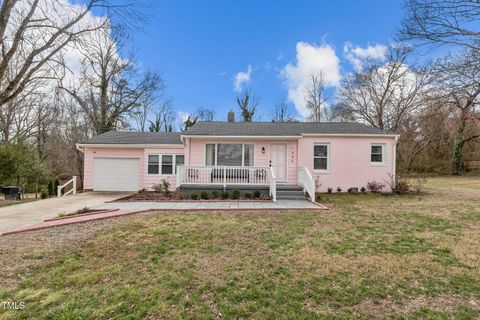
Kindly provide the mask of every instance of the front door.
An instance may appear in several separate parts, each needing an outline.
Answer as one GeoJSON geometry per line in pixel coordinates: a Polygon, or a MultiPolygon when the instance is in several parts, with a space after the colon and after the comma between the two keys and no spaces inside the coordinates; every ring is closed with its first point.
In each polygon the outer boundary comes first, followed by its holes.
{"type": "Polygon", "coordinates": [[[286,161],[287,153],[287,145],[283,143],[272,143],[270,146],[270,166],[272,166],[278,182],[283,183],[287,182],[287,159],[286,161]]]}

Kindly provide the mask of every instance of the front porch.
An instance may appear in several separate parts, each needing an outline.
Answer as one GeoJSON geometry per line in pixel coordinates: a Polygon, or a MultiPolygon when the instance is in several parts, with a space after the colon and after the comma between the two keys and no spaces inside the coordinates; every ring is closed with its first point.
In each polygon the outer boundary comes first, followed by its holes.
{"type": "Polygon", "coordinates": [[[295,189],[285,189],[286,185],[277,183],[277,176],[274,167],[232,166],[180,166],[177,168],[176,181],[176,186],[183,189],[223,189],[221,190],[234,189],[265,190],[275,203],[277,201],[278,187],[282,189],[278,192],[288,192],[287,196],[296,196],[291,192],[302,191],[310,196],[312,202],[315,202],[315,183],[311,175],[306,168],[300,168],[298,174],[298,185],[290,186],[295,189]]]}

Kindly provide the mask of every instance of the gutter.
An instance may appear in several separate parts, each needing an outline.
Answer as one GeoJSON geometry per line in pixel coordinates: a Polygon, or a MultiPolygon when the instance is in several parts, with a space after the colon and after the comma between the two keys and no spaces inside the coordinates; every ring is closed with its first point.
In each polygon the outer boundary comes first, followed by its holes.
{"type": "Polygon", "coordinates": [[[168,148],[175,149],[184,148],[184,144],[112,144],[102,144],[82,143],[78,143],[77,145],[76,143],[77,150],[80,146],[80,148],[90,147],[99,148],[99,147],[104,148],[168,148]]]}

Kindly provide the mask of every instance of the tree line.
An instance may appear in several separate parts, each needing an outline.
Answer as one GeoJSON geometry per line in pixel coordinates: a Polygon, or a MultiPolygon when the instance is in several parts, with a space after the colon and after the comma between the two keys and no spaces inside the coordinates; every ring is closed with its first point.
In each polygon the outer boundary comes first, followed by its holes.
{"type": "MultiPolygon", "coordinates": [[[[139,67],[130,35],[138,31],[145,19],[141,3],[134,1],[86,0],[81,4],[60,0],[3,0],[0,7],[0,185],[45,185],[50,177],[63,172],[83,175],[83,157],[74,144],[91,136],[113,130],[160,131],[185,130],[200,120],[211,121],[216,117],[212,109],[201,108],[179,121],[160,73],[139,67]]],[[[480,89],[480,32],[473,27],[479,22],[480,8],[479,1],[405,0],[406,16],[398,30],[397,41],[389,47],[385,57],[366,60],[345,77],[334,94],[326,89],[325,78],[320,70],[313,70],[304,91],[307,121],[353,121],[365,123],[401,135],[398,146],[399,168],[404,171],[420,171],[459,174],[465,171],[465,159],[479,157],[480,119],[478,108],[480,89]],[[422,48],[433,50],[438,47],[447,48],[448,53],[434,61],[418,62],[422,48]]],[[[235,99],[241,121],[252,121],[256,118],[260,99],[249,89],[235,99]]],[[[291,112],[287,98],[281,98],[272,108],[271,120],[276,122],[299,121],[291,112]]]]}

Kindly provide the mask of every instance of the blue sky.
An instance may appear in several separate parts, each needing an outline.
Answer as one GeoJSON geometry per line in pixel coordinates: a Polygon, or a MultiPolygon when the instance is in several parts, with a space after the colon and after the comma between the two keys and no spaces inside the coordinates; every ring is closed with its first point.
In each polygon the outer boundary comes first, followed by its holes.
{"type": "MultiPolygon", "coordinates": [[[[299,87],[306,69],[315,64],[328,69],[328,73],[333,73],[330,83],[333,88],[344,73],[353,69],[344,49],[345,43],[350,43],[350,54],[372,52],[390,43],[403,15],[401,0],[377,0],[259,1],[156,1],[149,10],[151,17],[143,32],[134,35],[134,45],[137,51],[137,58],[143,67],[161,72],[167,86],[167,95],[172,98],[175,111],[191,112],[200,107],[207,107],[215,110],[217,120],[224,120],[229,107],[236,109],[235,98],[238,93],[234,89],[235,76],[240,72],[244,72],[249,81],[242,83],[242,88],[251,88],[260,98],[257,120],[269,121],[273,104],[283,96],[295,94],[295,86],[299,87]],[[297,59],[299,44],[304,56],[302,62],[297,59]],[[289,63],[291,67],[287,75],[285,68],[289,63]]],[[[292,115],[297,115],[298,104],[292,98],[292,115]]]]}

